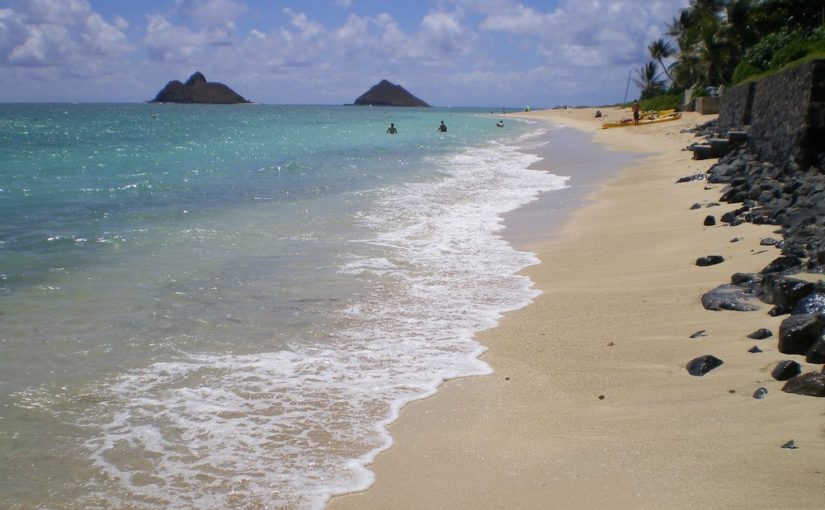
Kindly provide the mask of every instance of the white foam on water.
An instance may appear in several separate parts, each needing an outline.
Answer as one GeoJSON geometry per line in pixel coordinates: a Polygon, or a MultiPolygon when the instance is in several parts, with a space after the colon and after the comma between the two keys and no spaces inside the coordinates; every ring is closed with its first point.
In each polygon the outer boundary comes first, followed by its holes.
{"type": "Polygon", "coordinates": [[[303,343],[296,339],[286,351],[247,355],[191,355],[127,373],[104,391],[110,395],[83,423],[97,432],[87,444],[99,472],[85,506],[182,509],[199,508],[322,508],[332,495],[366,489],[374,479],[366,465],[393,442],[385,429],[406,402],[433,394],[444,379],[490,373],[492,369],[478,358],[485,348],[473,339],[476,333],[495,326],[505,312],[525,306],[540,293],[519,270],[538,261],[534,254],[517,251],[500,237],[502,215],[538,197],[539,193],[564,188],[566,178],[526,168],[539,158],[492,141],[488,146],[432,160],[444,171],[437,179],[379,190],[371,208],[358,218],[370,235],[353,241],[351,252],[342,257],[341,274],[366,279],[368,291],[341,309],[322,342],[303,343]]]}

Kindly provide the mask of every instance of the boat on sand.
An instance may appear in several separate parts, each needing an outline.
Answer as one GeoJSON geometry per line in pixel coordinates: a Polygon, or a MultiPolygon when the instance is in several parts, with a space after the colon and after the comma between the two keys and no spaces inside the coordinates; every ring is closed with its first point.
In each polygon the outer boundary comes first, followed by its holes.
{"type": "MultiPolygon", "coordinates": [[[[682,115],[682,112],[670,111],[665,112],[659,112],[654,114],[642,116],[636,125],[645,125],[652,124],[680,119],[682,115]]],[[[602,129],[606,129],[610,128],[631,126],[635,125],[632,119],[623,119],[618,121],[610,121],[602,124],[602,129]]]]}

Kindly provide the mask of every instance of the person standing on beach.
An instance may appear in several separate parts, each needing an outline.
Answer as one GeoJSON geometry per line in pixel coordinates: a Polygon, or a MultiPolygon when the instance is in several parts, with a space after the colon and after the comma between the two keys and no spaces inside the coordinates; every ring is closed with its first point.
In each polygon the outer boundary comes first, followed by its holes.
{"type": "Polygon", "coordinates": [[[639,101],[634,101],[632,107],[634,125],[638,125],[639,118],[640,114],[639,112],[640,108],[638,102],[639,101]]]}
{"type": "Polygon", "coordinates": [[[393,135],[397,133],[397,129],[395,128],[394,123],[391,123],[388,129],[387,128],[387,133],[393,135]]]}
{"type": "Polygon", "coordinates": [[[441,132],[447,132],[447,128],[444,122],[445,121],[441,121],[440,126],[439,124],[438,131],[441,132]]]}

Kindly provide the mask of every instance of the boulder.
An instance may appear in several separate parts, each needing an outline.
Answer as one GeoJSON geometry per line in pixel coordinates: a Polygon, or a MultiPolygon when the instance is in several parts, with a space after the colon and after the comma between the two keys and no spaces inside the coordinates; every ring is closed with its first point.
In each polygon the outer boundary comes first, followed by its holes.
{"type": "Polygon", "coordinates": [[[382,80],[356,99],[354,103],[356,105],[389,106],[422,107],[429,107],[430,105],[415,96],[399,85],[394,84],[386,80],[382,80]]]}
{"type": "Polygon", "coordinates": [[[793,377],[788,380],[781,390],[784,392],[817,397],[825,397],[825,374],[818,372],[810,372],[793,377]]]}
{"type": "Polygon", "coordinates": [[[801,372],[801,367],[798,362],[791,360],[783,360],[778,363],[771,372],[771,376],[776,380],[781,381],[786,381],[800,374],[801,372]]]}
{"type": "Polygon", "coordinates": [[[741,286],[726,284],[717,287],[703,295],[701,299],[702,304],[705,309],[715,311],[725,310],[738,311],[755,311],[760,308],[752,303],[753,295],[741,286]]]}
{"type": "Polygon", "coordinates": [[[712,355],[704,355],[691,360],[686,366],[688,373],[691,375],[700,377],[723,364],[722,360],[712,355]]]}
{"type": "Polygon", "coordinates": [[[177,80],[168,82],[150,103],[190,103],[213,104],[236,104],[249,102],[224,84],[215,82],[208,82],[201,72],[195,72],[184,84],[177,80]]]}
{"type": "Polygon", "coordinates": [[[793,305],[792,314],[825,314],[825,292],[819,291],[811,292],[800,299],[793,305]]]}
{"type": "Polygon", "coordinates": [[[748,338],[758,340],[762,340],[773,336],[773,333],[769,330],[765,328],[761,328],[747,335],[748,338]]]}
{"type": "Polygon", "coordinates": [[[760,299],[766,303],[774,305],[785,313],[789,313],[795,306],[797,302],[815,290],[816,284],[795,278],[791,278],[772,273],[764,276],[760,288],[760,299]]]}
{"type": "Polygon", "coordinates": [[[770,263],[760,272],[761,274],[776,273],[790,273],[798,271],[802,268],[802,262],[798,257],[791,255],[784,255],[777,258],[770,263]]]}
{"type": "Polygon", "coordinates": [[[704,267],[719,264],[725,261],[724,256],[718,255],[710,255],[697,258],[695,263],[697,266],[704,267]]]}
{"type": "Polygon", "coordinates": [[[820,338],[816,340],[806,353],[806,362],[814,364],[821,364],[825,363],[825,339],[821,335],[820,338]]]}
{"type": "Polygon", "coordinates": [[[802,315],[792,315],[784,320],[781,324],[779,330],[779,335],[778,350],[783,353],[805,355],[817,340],[819,340],[825,327],[825,322],[821,316],[806,314],[802,315]]]}

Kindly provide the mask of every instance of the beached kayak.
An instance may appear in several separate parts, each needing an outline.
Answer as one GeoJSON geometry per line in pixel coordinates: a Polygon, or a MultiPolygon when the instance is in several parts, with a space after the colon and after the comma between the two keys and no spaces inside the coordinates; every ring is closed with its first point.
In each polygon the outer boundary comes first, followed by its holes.
{"type": "MultiPolygon", "coordinates": [[[[638,125],[643,125],[652,124],[669,121],[680,119],[682,115],[681,112],[673,112],[665,115],[660,115],[643,117],[638,121],[638,125]]],[[[634,126],[633,119],[622,119],[624,120],[606,122],[601,125],[603,129],[618,127],[634,126]]]]}

